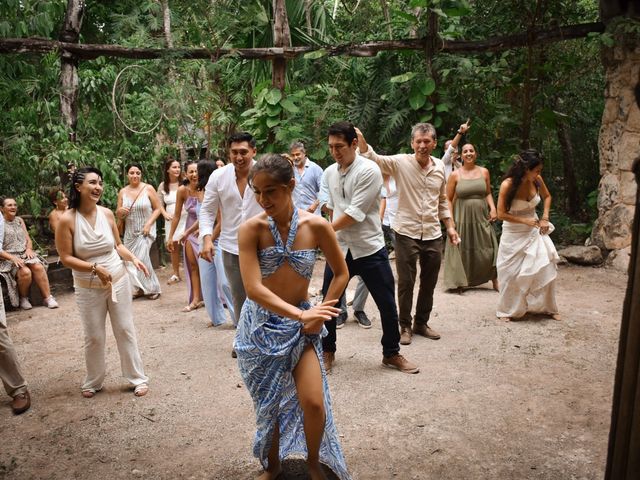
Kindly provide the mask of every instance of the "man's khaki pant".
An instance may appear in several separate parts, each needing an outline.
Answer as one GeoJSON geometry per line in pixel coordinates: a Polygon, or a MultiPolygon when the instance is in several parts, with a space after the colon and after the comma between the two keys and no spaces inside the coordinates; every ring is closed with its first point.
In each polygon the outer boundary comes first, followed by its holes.
{"type": "Polygon", "coordinates": [[[2,295],[0,292],[0,378],[8,395],[14,397],[27,391],[27,384],[20,371],[19,365],[15,349],[8,333],[6,318],[2,295]]]}

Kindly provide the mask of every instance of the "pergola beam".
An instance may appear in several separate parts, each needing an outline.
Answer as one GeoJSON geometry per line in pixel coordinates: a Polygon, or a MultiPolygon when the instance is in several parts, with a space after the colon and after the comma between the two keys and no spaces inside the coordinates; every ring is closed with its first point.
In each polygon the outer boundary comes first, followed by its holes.
{"type": "MultiPolygon", "coordinates": [[[[117,45],[99,44],[78,44],[47,39],[30,37],[31,38],[12,38],[0,39],[0,54],[13,54],[28,53],[43,54],[60,51],[68,52],[83,60],[91,60],[102,56],[135,59],[160,59],[164,58],[185,59],[207,59],[213,61],[226,57],[267,60],[282,59],[292,59],[312,52],[323,51],[330,56],[340,55],[358,57],[374,56],[381,51],[398,50],[425,50],[428,38],[377,41],[331,46],[313,46],[254,48],[130,48],[117,45]]],[[[601,22],[589,23],[537,30],[531,32],[495,37],[476,41],[454,40],[440,40],[441,48],[437,49],[437,53],[477,53],[492,52],[527,46],[532,43],[539,44],[582,38],[593,32],[602,33],[605,27],[601,22]]]]}

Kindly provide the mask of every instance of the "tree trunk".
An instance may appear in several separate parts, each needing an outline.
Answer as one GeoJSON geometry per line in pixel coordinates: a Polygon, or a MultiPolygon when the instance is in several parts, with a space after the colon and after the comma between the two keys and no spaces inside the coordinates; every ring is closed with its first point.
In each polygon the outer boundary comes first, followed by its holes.
{"type": "Polygon", "coordinates": [[[169,7],[168,0],[161,0],[161,4],[163,16],[163,29],[166,43],[168,48],[174,49],[174,45],[171,32],[171,16],[169,7]]]}
{"type": "Polygon", "coordinates": [[[393,36],[391,25],[390,21],[391,22],[387,0],[380,0],[380,2],[382,10],[387,26],[389,39],[392,40],[393,36]]]}
{"type": "Polygon", "coordinates": [[[304,8],[306,24],[307,34],[311,37],[313,33],[312,18],[311,12],[312,4],[312,0],[305,0],[304,3],[304,8]]]}
{"type": "MultiPolygon", "coordinates": [[[[75,142],[76,138],[77,114],[78,108],[77,104],[79,80],[77,71],[78,63],[78,58],[70,51],[63,49],[61,51],[61,70],[60,77],[61,89],[60,93],[61,107],[61,114],[65,125],[69,130],[69,137],[70,141],[75,142]]],[[[66,13],[62,29],[59,38],[61,42],[70,43],[78,43],[79,37],[85,5],[83,0],[68,0],[66,13]]]]}
{"type": "MultiPolygon", "coordinates": [[[[291,39],[285,0],[273,0],[273,12],[274,20],[273,26],[274,47],[278,47],[282,48],[291,46],[291,39]]],[[[280,57],[272,60],[272,85],[280,90],[284,90],[286,79],[286,58],[280,57]]]]}
{"type": "MultiPolygon", "coordinates": [[[[580,200],[578,195],[577,184],[574,167],[575,163],[574,151],[572,145],[569,127],[566,120],[558,116],[556,124],[557,135],[562,154],[563,162],[563,183],[567,202],[566,207],[569,214],[572,218],[576,217],[580,208],[580,200]]],[[[558,99],[557,104],[559,111],[561,108],[562,100],[558,99]]]]}

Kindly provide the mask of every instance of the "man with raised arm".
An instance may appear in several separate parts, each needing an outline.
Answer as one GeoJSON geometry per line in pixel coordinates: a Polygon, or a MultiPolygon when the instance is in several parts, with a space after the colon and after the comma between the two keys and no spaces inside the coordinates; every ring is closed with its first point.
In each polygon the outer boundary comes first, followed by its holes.
{"type": "MultiPolygon", "coordinates": [[[[395,301],[395,283],[384,242],[379,212],[382,175],[379,168],[372,162],[356,154],[358,141],[355,129],[351,123],[342,121],[334,124],[328,130],[328,143],[330,152],[336,163],[325,169],[324,178],[328,192],[327,208],[333,211],[331,226],[337,233],[338,243],[344,253],[350,276],[360,275],[379,309],[383,333],[381,341],[383,350],[382,365],[397,369],[404,373],[419,373],[419,368],[400,354],[398,316],[395,301]]],[[[336,318],[324,322],[329,333],[323,340],[325,369],[330,370],[335,358],[336,344],[336,318]]],[[[326,268],[323,289],[325,297],[333,275],[330,269],[326,268]]]]}
{"type": "Polygon", "coordinates": [[[392,226],[396,234],[396,266],[398,277],[398,299],[401,334],[400,343],[404,345],[411,344],[413,333],[436,340],[441,336],[428,325],[433,304],[433,295],[440,267],[442,247],[440,220],[445,223],[449,240],[455,244],[459,243],[459,238],[448,208],[444,163],[431,155],[437,143],[435,127],[428,123],[418,123],[411,130],[411,147],[415,153],[386,156],[376,154],[366,141],[362,133],[358,130],[358,145],[361,155],[376,162],[384,174],[391,175],[395,178],[398,190],[398,207],[392,226]],[[416,261],[420,261],[420,283],[415,316],[412,321],[413,294],[416,277],[416,261]]]}
{"type": "Polygon", "coordinates": [[[201,257],[211,262],[215,253],[213,233],[213,228],[219,211],[221,216],[221,225],[219,243],[222,251],[225,273],[229,281],[233,300],[235,317],[233,324],[237,324],[246,296],[239,268],[238,228],[243,222],[254,216],[263,212],[256,200],[253,192],[248,186],[248,176],[250,169],[255,162],[256,142],[252,135],[246,132],[232,134],[227,140],[230,163],[214,171],[211,175],[206,186],[199,217],[199,235],[202,242],[201,257]]]}

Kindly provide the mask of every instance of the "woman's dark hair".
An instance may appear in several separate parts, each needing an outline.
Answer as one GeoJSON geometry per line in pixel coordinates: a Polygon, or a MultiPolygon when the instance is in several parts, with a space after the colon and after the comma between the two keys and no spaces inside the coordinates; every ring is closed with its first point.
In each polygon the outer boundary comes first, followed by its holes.
{"type": "Polygon", "coordinates": [[[276,180],[284,184],[288,184],[291,179],[294,178],[294,173],[292,163],[282,155],[273,153],[263,155],[252,167],[249,174],[249,182],[251,183],[254,176],[260,172],[265,172],[276,180]]]}
{"type": "Polygon", "coordinates": [[[125,173],[126,174],[128,174],[129,170],[133,167],[139,168],[138,169],[142,172],[140,173],[144,173],[144,171],[142,167],[139,163],[131,163],[127,165],[126,164],[125,173]]]}
{"type": "Polygon", "coordinates": [[[214,161],[206,160],[207,159],[198,161],[197,165],[198,179],[197,190],[200,191],[204,190],[212,172],[218,168],[214,161]]]}
{"type": "Polygon", "coordinates": [[[505,205],[507,212],[510,208],[513,200],[523,180],[525,173],[535,168],[544,162],[543,156],[536,149],[528,149],[521,152],[516,157],[513,164],[503,177],[503,180],[510,178],[512,179],[511,185],[506,197],[505,205]]]}
{"type": "Polygon", "coordinates": [[[189,185],[189,181],[187,177],[186,178],[186,173],[189,166],[189,165],[198,163],[198,161],[194,159],[189,159],[185,161],[183,168],[184,173],[185,173],[184,177],[180,183],[181,185],[185,186],[189,185]]]}
{"type": "MultiPolygon", "coordinates": [[[[170,156],[165,160],[163,167],[163,189],[166,194],[169,194],[170,190],[169,185],[170,187],[170,180],[168,170],[174,162],[179,162],[178,160],[170,156]]],[[[182,175],[182,170],[178,180],[179,185],[182,175]]]]}
{"type": "Polygon", "coordinates": [[[85,178],[88,173],[94,173],[98,175],[101,180],[103,177],[102,172],[98,168],[90,166],[86,166],[79,169],[76,169],[73,173],[71,179],[70,189],[68,197],[69,208],[78,208],[80,204],[80,194],[76,187],[77,184],[81,184],[84,182],[85,178]]]}

